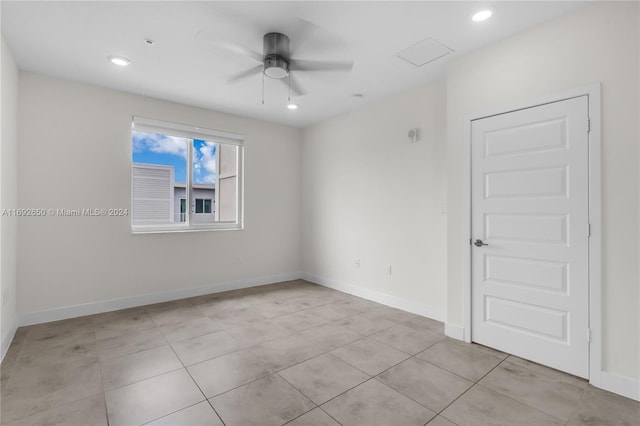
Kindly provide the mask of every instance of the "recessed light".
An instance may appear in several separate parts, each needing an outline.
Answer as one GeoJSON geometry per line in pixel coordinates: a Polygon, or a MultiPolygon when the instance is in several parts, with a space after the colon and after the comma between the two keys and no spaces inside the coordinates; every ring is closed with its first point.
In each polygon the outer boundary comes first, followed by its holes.
{"type": "Polygon", "coordinates": [[[289,103],[287,107],[289,107],[287,108],[291,110],[295,110],[299,107],[295,104],[291,103],[289,103]]]}
{"type": "Polygon", "coordinates": [[[131,61],[128,59],[124,57],[116,56],[109,56],[108,59],[112,64],[119,66],[124,67],[129,65],[131,61]]]}
{"type": "Polygon", "coordinates": [[[471,18],[473,22],[480,22],[484,21],[488,19],[493,15],[493,11],[488,9],[484,9],[484,10],[477,11],[477,12],[473,14],[472,18],[471,18]]]}

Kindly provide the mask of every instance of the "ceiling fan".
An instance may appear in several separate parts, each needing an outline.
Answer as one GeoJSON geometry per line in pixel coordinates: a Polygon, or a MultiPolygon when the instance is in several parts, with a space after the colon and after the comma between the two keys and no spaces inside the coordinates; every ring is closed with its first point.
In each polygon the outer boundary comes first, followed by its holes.
{"type": "Polygon", "coordinates": [[[292,73],[309,72],[327,72],[336,71],[349,72],[353,66],[353,61],[325,61],[296,59],[290,48],[290,40],[287,35],[277,32],[268,32],[263,37],[263,55],[241,46],[228,44],[220,47],[242,54],[255,60],[261,64],[233,76],[227,81],[231,83],[262,74],[263,82],[263,97],[262,101],[264,105],[264,77],[279,80],[288,86],[290,99],[292,90],[295,95],[300,96],[306,93],[296,78],[292,78],[292,73]]]}

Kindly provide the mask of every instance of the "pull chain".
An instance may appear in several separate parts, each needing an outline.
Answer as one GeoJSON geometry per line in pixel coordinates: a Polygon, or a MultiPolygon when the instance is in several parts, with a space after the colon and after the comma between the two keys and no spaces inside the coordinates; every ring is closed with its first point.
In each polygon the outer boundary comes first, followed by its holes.
{"type": "Polygon", "coordinates": [[[262,105],[264,105],[264,92],[265,80],[264,71],[262,74],[262,105]]]}
{"type": "Polygon", "coordinates": [[[291,92],[291,75],[289,72],[288,77],[288,101],[290,104],[291,100],[290,98],[291,92]]]}

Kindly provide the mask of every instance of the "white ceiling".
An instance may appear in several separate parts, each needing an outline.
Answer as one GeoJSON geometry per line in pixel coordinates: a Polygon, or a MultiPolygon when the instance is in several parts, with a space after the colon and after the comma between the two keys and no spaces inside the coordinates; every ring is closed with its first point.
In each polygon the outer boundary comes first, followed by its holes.
{"type": "Polygon", "coordinates": [[[294,126],[302,127],[359,107],[368,102],[424,84],[442,76],[446,62],[468,52],[581,7],[585,2],[550,1],[514,2],[415,1],[299,2],[189,2],[150,1],[134,2],[108,1],[103,2],[13,1],[0,2],[2,33],[20,69],[94,84],[134,93],[294,126]],[[219,47],[231,43],[262,53],[262,35],[270,30],[288,34],[297,59],[330,60],[354,60],[352,72],[296,73],[292,74],[307,91],[306,95],[293,99],[301,107],[294,112],[287,109],[287,88],[278,81],[266,79],[265,104],[261,104],[261,78],[257,76],[232,84],[228,83],[230,77],[257,65],[255,61],[219,47]],[[398,52],[428,37],[432,37],[455,52],[418,68],[393,56],[398,52]],[[493,8],[494,16],[484,23],[473,23],[470,18],[473,12],[487,5],[493,8]],[[133,61],[128,68],[119,68],[106,61],[108,55],[122,55],[133,61]],[[149,47],[144,38],[152,38],[155,43],[149,47]],[[353,97],[355,93],[364,94],[362,98],[353,97]]]}

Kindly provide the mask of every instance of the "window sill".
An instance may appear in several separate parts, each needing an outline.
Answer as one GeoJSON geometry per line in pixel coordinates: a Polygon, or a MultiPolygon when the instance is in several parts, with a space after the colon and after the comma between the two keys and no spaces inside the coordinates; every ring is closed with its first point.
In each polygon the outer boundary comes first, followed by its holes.
{"type": "Polygon", "coordinates": [[[243,230],[244,226],[240,224],[231,224],[233,225],[224,224],[216,225],[202,225],[180,226],[181,225],[173,226],[144,226],[146,225],[131,226],[131,234],[154,234],[177,233],[206,232],[215,231],[234,231],[243,230]]]}

